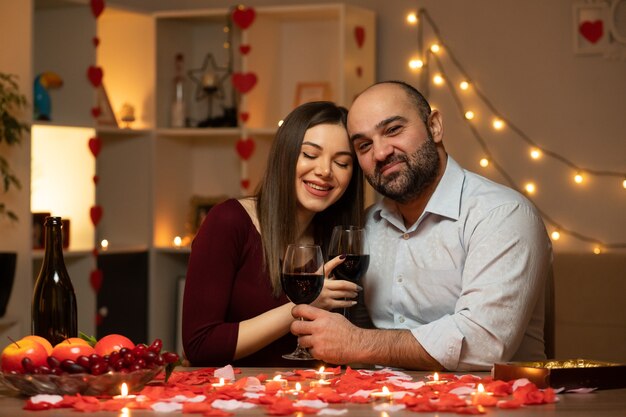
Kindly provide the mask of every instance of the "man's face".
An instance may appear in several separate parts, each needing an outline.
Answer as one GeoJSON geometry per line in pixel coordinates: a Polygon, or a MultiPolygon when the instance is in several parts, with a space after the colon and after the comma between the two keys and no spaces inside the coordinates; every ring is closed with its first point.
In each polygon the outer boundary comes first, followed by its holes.
{"type": "Polygon", "coordinates": [[[440,165],[440,159],[435,140],[441,141],[439,136],[434,139],[415,106],[401,87],[393,84],[381,84],[372,87],[357,98],[349,111],[348,120],[348,130],[360,164],[369,183],[381,194],[401,203],[409,202],[419,196],[437,177],[440,165]]]}

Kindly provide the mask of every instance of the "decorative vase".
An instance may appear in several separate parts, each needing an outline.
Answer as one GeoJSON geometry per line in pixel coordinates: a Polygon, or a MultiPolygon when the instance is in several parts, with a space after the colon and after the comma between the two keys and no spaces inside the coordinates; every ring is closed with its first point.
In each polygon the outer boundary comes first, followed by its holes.
{"type": "Polygon", "coordinates": [[[0,252],[0,318],[5,315],[7,307],[10,297],[13,285],[16,265],[17,257],[17,253],[13,252],[0,252]]]}

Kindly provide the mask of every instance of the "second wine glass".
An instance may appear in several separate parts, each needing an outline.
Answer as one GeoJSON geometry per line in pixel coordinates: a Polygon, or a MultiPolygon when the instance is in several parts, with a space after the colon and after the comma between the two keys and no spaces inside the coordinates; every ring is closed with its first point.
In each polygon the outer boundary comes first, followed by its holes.
{"type": "MultiPolygon", "coordinates": [[[[329,260],[340,255],[346,255],[346,259],[333,270],[334,276],[339,279],[347,280],[355,283],[361,287],[361,279],[369,267],[370,255],[364,229],[354,226],[339,225],[334,227],[333,230],[329,247],[329,260]]],[[[350,312],[348,308],[343,308],[343,315],[350,320],[350,312]]],[[[360,298],[357,302],[363,302],[360,298]]]]}
{"type": "MultiPolygon", "coordinates": [[[[289,300],[296,304],[308,304],[314,301],[318,297],[322,290],[324,282],[324,260],[320,245],[290,244],[287,248],[283,261],[281,272],[281,285],[289,300]]],[[[286,359],[303,360],[310,360],[314,359],[306,349],[298,345],[295,351],[281,356],[286,359]]]]}

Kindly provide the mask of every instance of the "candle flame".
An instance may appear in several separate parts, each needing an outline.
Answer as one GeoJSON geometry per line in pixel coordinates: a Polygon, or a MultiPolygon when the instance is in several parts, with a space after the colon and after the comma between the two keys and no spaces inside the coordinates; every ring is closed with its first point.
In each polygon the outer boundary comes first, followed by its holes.
{"type": "Polygon", "coordinates": [[[280,381],[282,379],[280,374],[278,375],[277,375],[272,379],[275,381],[280,381]]]}
{"type": "Polygon", "coordinates": [[[126,383],[122,383],[120,391],[120,393],[122,397],[127,397],[128,395],[128,387],[126,383]]]}
{"type": "Polygon", "coordinates": [[[295,385],[295,390],[297,391],[301,391],[302,388],[300,383],[298,381],[295,385]]]}
{"type": "Polygon", "coordinates": [[[391,394],[390,393],[389,389],[385,386],[383,386],[382,391],[383,394],[387,395],[391,394]]]}
{"type": "Polygon", "coordinates": [[[325,371],[325,367],[323,366],[321,366],[319,370],[319,373],[323,373],[325,371]]]}
{"type": "Polygon", "coordinates": [[[225,385],[225,383],[224,378],[220,378],[219,383],[219,385],[225,385]]]}
{"type": "Polygon", "coordinates": [[[479,383],[477,388],[477,392],[480,393],[484,393],[485,391],[485,389],[482,383],[479,383]]]}
{"type": "Polygon", "coordinates": [[[437,381],[435,382],[439,381],[439,376],[437,372],[435,372],[433,376],[433,381],[437,381]]]}

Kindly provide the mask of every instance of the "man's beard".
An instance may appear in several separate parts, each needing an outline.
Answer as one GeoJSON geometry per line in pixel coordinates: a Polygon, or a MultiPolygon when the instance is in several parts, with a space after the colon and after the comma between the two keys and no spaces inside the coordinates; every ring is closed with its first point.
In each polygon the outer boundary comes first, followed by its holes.
{"type": "Polygon", "coordinates": [[[428,187],[434,182],[437,177],[439,169],[440,159],[436,146],[431,135],[428,131],[428,139],[412,155],[391,155],[385,160],[376,164],[374,175],[365,175],[371,186],[384,196],[400,203],[406,203],[416,198],[428,187]],[[382,167],[397,160],[406,163],[406,167],[397,172],[394,172],[385,176],[381,172],[382,167]]]}

